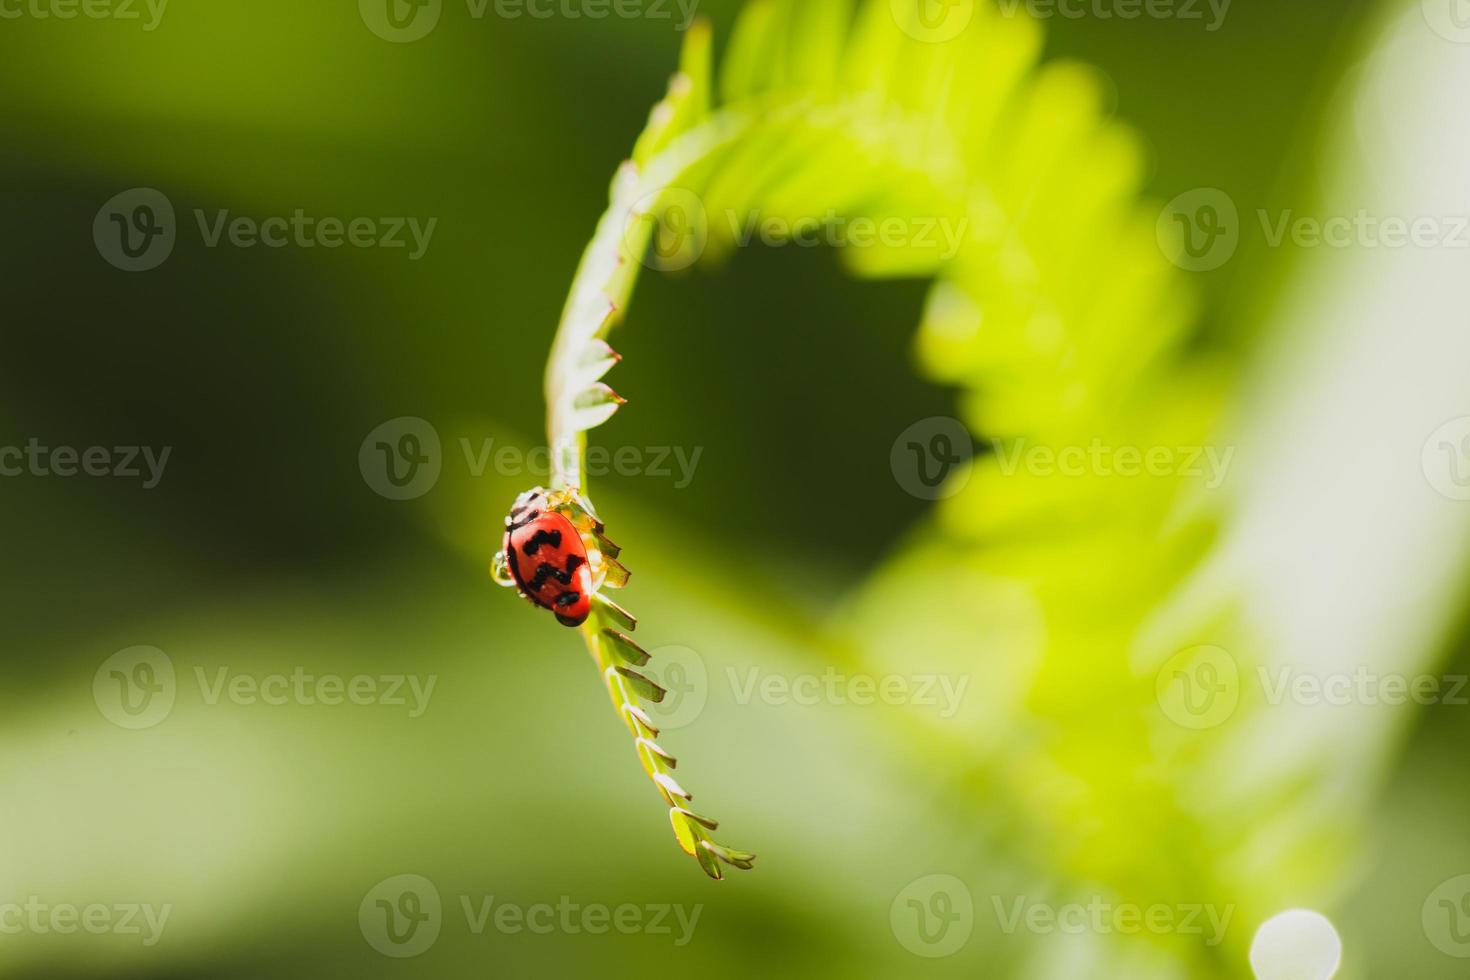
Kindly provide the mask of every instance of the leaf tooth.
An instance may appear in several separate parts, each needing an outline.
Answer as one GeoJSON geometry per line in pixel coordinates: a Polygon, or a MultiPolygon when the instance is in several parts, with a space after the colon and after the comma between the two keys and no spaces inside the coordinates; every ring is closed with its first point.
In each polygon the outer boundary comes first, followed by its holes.
{"type": "Polygon", "coordinates": [[[674,797],[687,801],[692,800],[692,795],[685,791],[671,775],[661,772],[654,775],[653,779],[663,793],[671,806],[679,806],[674,801],[674,797]]]}
{"type": "Polygon", "coordinates": [[[650,655],[639,645],[626,635],[609,627],[603,629],[602,633],[610,642],[614,650],[626,661],[633,666],[640,667],[649,661],[650,655]]]}
{"type": "Polygon", "coordinates": [[[720,881],[723,877],[723,872],[720,863],[715,854],[708,849],[708,841],[700,841],[701,846],[697,848],[695,856],[701,867],[709,877],[720,881]]]}
{"type": "MultiPolygon", "coordinates": [[[[578,372],[586,382],[594,382],[600,379],[618,363],[622,358],[611,346],[601,339],[595,338],[585,346],[578,363],[578,372]]],[[[615,305],[606,319],[610,319],[616,311],[615,305]]]]}
{"type": "Polygon", "coordinates": [[[602,382],[595,382],[578,393],[573,400],[573,417],[572,424],[581,432],[597,427],[607,421],[627,401],[602,382]]]}
{"type": "Polygon", "coordinates": [[[635,743],[643,749],[663,760],[670,769],[677,768],[677,759],[651,739],[646,737],[639,737],[635,743]]]}
{"type": "Polygon", "coordinates": [[[619,406],[626,404],[627,400],[621,396],[606,384],[601,382],[596,382],[584,389],[575,399],[575,406],[580,409],[597,407],[611,402],[619,406]]]}
{"type": "Polygon", "coordinates": [[[615,172],[610,185],[610,197],[615,198],[631,192],[639,186],[640,178],[640,168],[631,160],[624,160],[619,166],[615,172]]]}
{"type": "Polygon", "coordinates": [[[658,737],[660,730],[655,726],[650,717],[641,707],[633,704],[623,704],[622,709],[625,719],[629,719],[629,726],[634,729],[635,736],[640,735],[637,730],[640,726],[649,737],[658,737]]]}
{"type": "Polygon", "coordinates": [[[675,809],[682,813],[690,819],[700,824],[710,831],[717,830],[719,826],[718,821],[695,812],[684,807],[676,807],[675,809]]]}
{"type": "Polygon", "coordinates": [[[629,668],[617,664],[612,669],[629,682],[639,696],[654,703],[661,703],[667,691],[647,677],[629,668]]]}
{"type": "Polygon", "coordinates": [[[612,619],[626,631],[631,632],[636,630],[637,620],[632,614],[611,599],[598,592],[596,600],[612,619]]]}
{"type": "Polygon", "coordinates": [[[619,558],[622,549],[614,542],[607,538],[600,524],[594,528],[593,532],[594,536],[598,542],[599,548],[605,556],[612,558],[619,558]]]}
{"type": "MultiPolygon", "coordinates": [[[[598,304],[592,315],[596,318],[596,324],[595,332],[600,333],[605,332],[615,323],[621,312],[620,308],[615,300],[605,292],[598,294],[597,300],[598,304]]],[[[611,356],[614,363],[620,359],[604,341],[594,340],[583,353],[582,361],[584,365],[587,360],[596,350],[595,344],[601,344],[611,356]]]]}
{"type": "Polygon", "coordinates": [[[635,740],[635,750],[642,765],[650,779],[656,780],[660,773],[676,768],[677,761],[649,739],[641,736],[635,740]]]}
{"type": "Polygon", "coordinates": [[[673,807],[669,809],[670,820],[680,847],[688,856],[697,856],[696,851],[698,843],[698,836],[688,817],[688,812],[678,807],[673,807]]]}
{"type": "Polygon", "coordinates": [[[752,868],[756,855],[752,853],[729,848],[709,840],[701,840],[701,846],[722,860],[735,867],[747,870],[752,868]]]}
{"type": "Polygon", "coordinates": [[[615,589],[620,589],[626,586],[631,574],[627,568],[614,558],[604,554],[605,577],[603,583],[604,587],[615,589]]]}

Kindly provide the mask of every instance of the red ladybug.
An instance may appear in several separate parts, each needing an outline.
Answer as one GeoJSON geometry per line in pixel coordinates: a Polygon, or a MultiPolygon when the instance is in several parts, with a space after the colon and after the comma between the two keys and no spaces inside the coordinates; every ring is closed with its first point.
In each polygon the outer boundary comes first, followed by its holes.
{"type": "Polygon", "coordinates": [[[592,592],[592,574],[586,550],[578,531],[567,517],[547,508],[548,502],[544,492],[538,489],[520,495],[507,519],[503,545],[505,563],[522,595],[538,606],[552,611],[563,625],[575,628],[585,622],[591,612],[592,592]]]}

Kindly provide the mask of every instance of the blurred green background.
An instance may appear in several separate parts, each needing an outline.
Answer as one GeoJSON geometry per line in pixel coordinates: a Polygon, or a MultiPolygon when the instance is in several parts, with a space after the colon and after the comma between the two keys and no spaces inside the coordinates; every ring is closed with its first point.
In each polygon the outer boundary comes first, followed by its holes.
{"type": "MultiPolygon", "coordinates": [[[[171,906],[162,940],[26,929],[0,936],[0,974],[43,977],[748,976],[1245,976],[1252,921],[1218,955],[1153,938],[1006,932],[991,898],[1051,901],[1126,885],[1074,879],[981,758],[880,706],[737,703],[726,670],[792,677],[846,664],[848,617],[887,617],[890,665],[907,657],[903,612],[855,600],[875,574],[932,532],[931,504],[906,493],[888,466],[893,439],[916,420],[960,413],[956,391],[924,380],[911,351],[927,283],[853,281],[830,249],[741,248],[721,267],[646,278],[614,344],[624,356],[612,384],[632,402],[592,442],[701,451],[694,479],[609,475],[593,490],[630,567],[645,646],[692,648],[712,679],[705,710],[665,739],[700,807],[721,817],[730,842],[761,854],[756,870],[714,885],[680,855],[578,640],[491,583],[486,572],[501,514],[541,474],[474,470],[462,444],[530,449],[542,439],[541,371],[572,273],[621,162],[677,62],[680,36],[667,19],[473,18],[452,0],[427,38],[395,45],[369,31],[355,3],[172,0],[154,31],[136,21],[22,16],[1,20],[4,346],[0,354],[0,445],[173,447],[157,488],[118,478],[3,478],[0,760],[0,901],[171,906]],[[315,216],[437,218],[428,250],[205,247],[191,214],[289,215],[298,207],[315,216]],[[293,672],[436,678],[421,717],[405,706],[211,703],[197,678],[293,672]],[[473,931],[460,905],[496,902],[703,907],[690,943],[665,934],[473,931]],[[99,207],[135,186],[162,190],[179,216],[177,247],[158,269],[128,274],[104,262],[90,232],[99,207]],[[429,420],[442,440],[442,473],[432,492],[405,502],[375,494],[359,467],[359,445],[379,425],[405,415],[429,420]],[[359,906],[380,882],[407,873],[432,880],[445,907],[438,941],[411,960],[380,955],[359,925],[359,906]],[[94,698],[94,674],[116,652],[142,645],[164,651],[177,674],[177,699],[165,720],[136,732],[112,723],[94,698]],[[896,896],[929,874],[956,875],[975,898],[974,933],[954,956],[914,956],[889,918],[896,896]]],[[[1197,186],[1225,189],[1243,212],[1312,207],[1344,159],[1332,136],[1355,123],[1347,88],[1413,9],[1359,1],[1236,2],[1218,32],[1176,20],[1049,19],[1044,52],[1094,64],[1149,154],[1145,192],[1163,201],[1197,186]]],[[[1361,816],[1349,839],[1244,810],[1222,852],[1304,834],[1314,882],[1296,889],[1288,866],[1273,889],[1329,914],[1345,940],[1345,976],[1456,977],[1465,967],[1426,938],[1420,907],[1439,882],[1470,871],[1464,706],[1396,710],[1371,756],[1336,760],[1361,816]]],[[[1233,262],[1192,278],[1201,314],[1191,344],[1255,388],[1312,388],[1304,373],[1334,365],[1277,354],[1281,303],[1305,262],[1247,233],[1233,262]]],[[[1467,671],[1463,605],[1383,595],[1421,669],[1467,671]]],[[[973,658],[977,691],[1008,650],[978,633],[950,655],[973,658]]],[[[1435,568],[1464,569],[1459,512],[1443,526],[1435,568]]],[[[703,0],[721,46],[741,4],[703,0]]],[[[1239,443],[1271,427],[1239,395],[1239,443]]],[[[1226,901],[1233,885],[1179,883],[1191,901],[1226,901]]],[[[1225,768],[1244,779],[1271,747],[1260,744],[1225,768]]],[[[1161,839],[1136,857],[1168,864],[1175,841],[1161,839]]],[[[1105,744],[1111,719],[1078,722],[1105,744]]]]}

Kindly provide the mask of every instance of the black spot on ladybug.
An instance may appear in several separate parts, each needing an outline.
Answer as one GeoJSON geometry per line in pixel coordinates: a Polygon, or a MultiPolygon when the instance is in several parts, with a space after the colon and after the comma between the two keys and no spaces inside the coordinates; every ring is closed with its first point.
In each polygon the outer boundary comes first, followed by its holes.
{"type": "Polygon", "coordinates": [[[560,570],[550,563],[543,563],[539,565],[535,574],[528,584],[529,588],[533,591],[539,591],[545,584],[548,579],[553,578],[563,585],[571,584],[572,578],[571,572],[574,568],[569,561],[569,568],[565,571],[560,570]]]}
{"type": "Polygon", "coordinates": [[[582,556],[574,554],[568,557],[565,568],[567,573],[573,573],[585,560],[582,556]]]}
{"type": "Polygon", "coordinates": [[[556,606],[564,608],[575,604],[580,598],[580,593],[573,591],[565,591],[556,600],[556,606]]]}
{"type": "Polygon", "coordinates": [[[561,530],[546,531],[542,530],[535,533],[523,547],[523,553],[528,556],[534,556],[544,544],[550,544],[553,549],[560,548],[562,540],[561,530]]]}

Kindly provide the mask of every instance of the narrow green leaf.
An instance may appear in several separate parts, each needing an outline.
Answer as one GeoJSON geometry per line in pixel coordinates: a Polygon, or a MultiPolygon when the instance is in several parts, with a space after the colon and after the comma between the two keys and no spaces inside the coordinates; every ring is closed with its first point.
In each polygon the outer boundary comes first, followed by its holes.
{"type": "Polygon", "coordinates": [[[599,593],[595,599],[602,611],[616,624],[626,631],[631,632],[637,629],[637,619],[625,609],[609,598],[599,593]]]}
{"type": "Polygon", "coordinates": [[[671,755],[655,742],[645,737],[641,737],[635,741],[639,747],[658,759],[671,770],[677,768],[677,759],[671,755]]]}
{"type": "Polygon", "coordinates": [[[614,558],[604,555],[605,578],[603,584],[604,588],[620,589],[626,587],[630,578],[630,571],[614,558]]]}
{"type": "Polygon", "coordinates": [[[676,807],[669,810],[670,821],[680,847],[688,855],[695,856],[698,842],[695,829],[691,823],[686,812],[676,807]]]}
{"type": "Polygon", "coordinates": [[[676,797],[686,801],[692,800],[691,794],[684,790],[674,778],[666,773],[660,772],[653,775],[653,780],[669,799],[667,800],[671,806],[678,806],[672,798],[676,797]]]}
{"type": "Polygon", "coordinates": [[[614,654],[631,666],[640,667],[647,663],[650,658],[649,654],[630,638],[624,634],[612,628],[606,628],[601,631],[614,654]]]}
{"type": "Polygon", "coordinates": [[[726,102],[735,102],[751,96],[767,87],[770,68],[775,62],[775,56],[779,49],[777,7],[773,0],[755,0],[743,8],[724,56],[724,62],[721,71],[721,97],[726,102]]]}
{"type": "Polygon", "coordinates": [[[690,819],[702,825],[707,829],[711,831],[717,830],[719,826],[718,820],[704,816],[686,808],[681,807],[676,809],[683,813],[690,819]]]}
{"type": "Polygon", "coordinates": [[[695,856],[704,872],[715,880],[721,880],[724,874],[719,861],[714,853],[708,849],[708,841],[701,841],[701,846],[697,848],[695,856]]]}
{"type": "Polygon", "coordinates": [[[631,704],[624,704],[621,710],[630,727],[636,736],[659,737],[660,731],[641,707],[631,704]]]}
{"type": "Polygon", "coordinates": [[[646,700],[656,703],[661,702],[665,696],[666,691],[652,680],[629,668],[618,665],[612,668],[629,683],[637,695],[646,700]]]}

